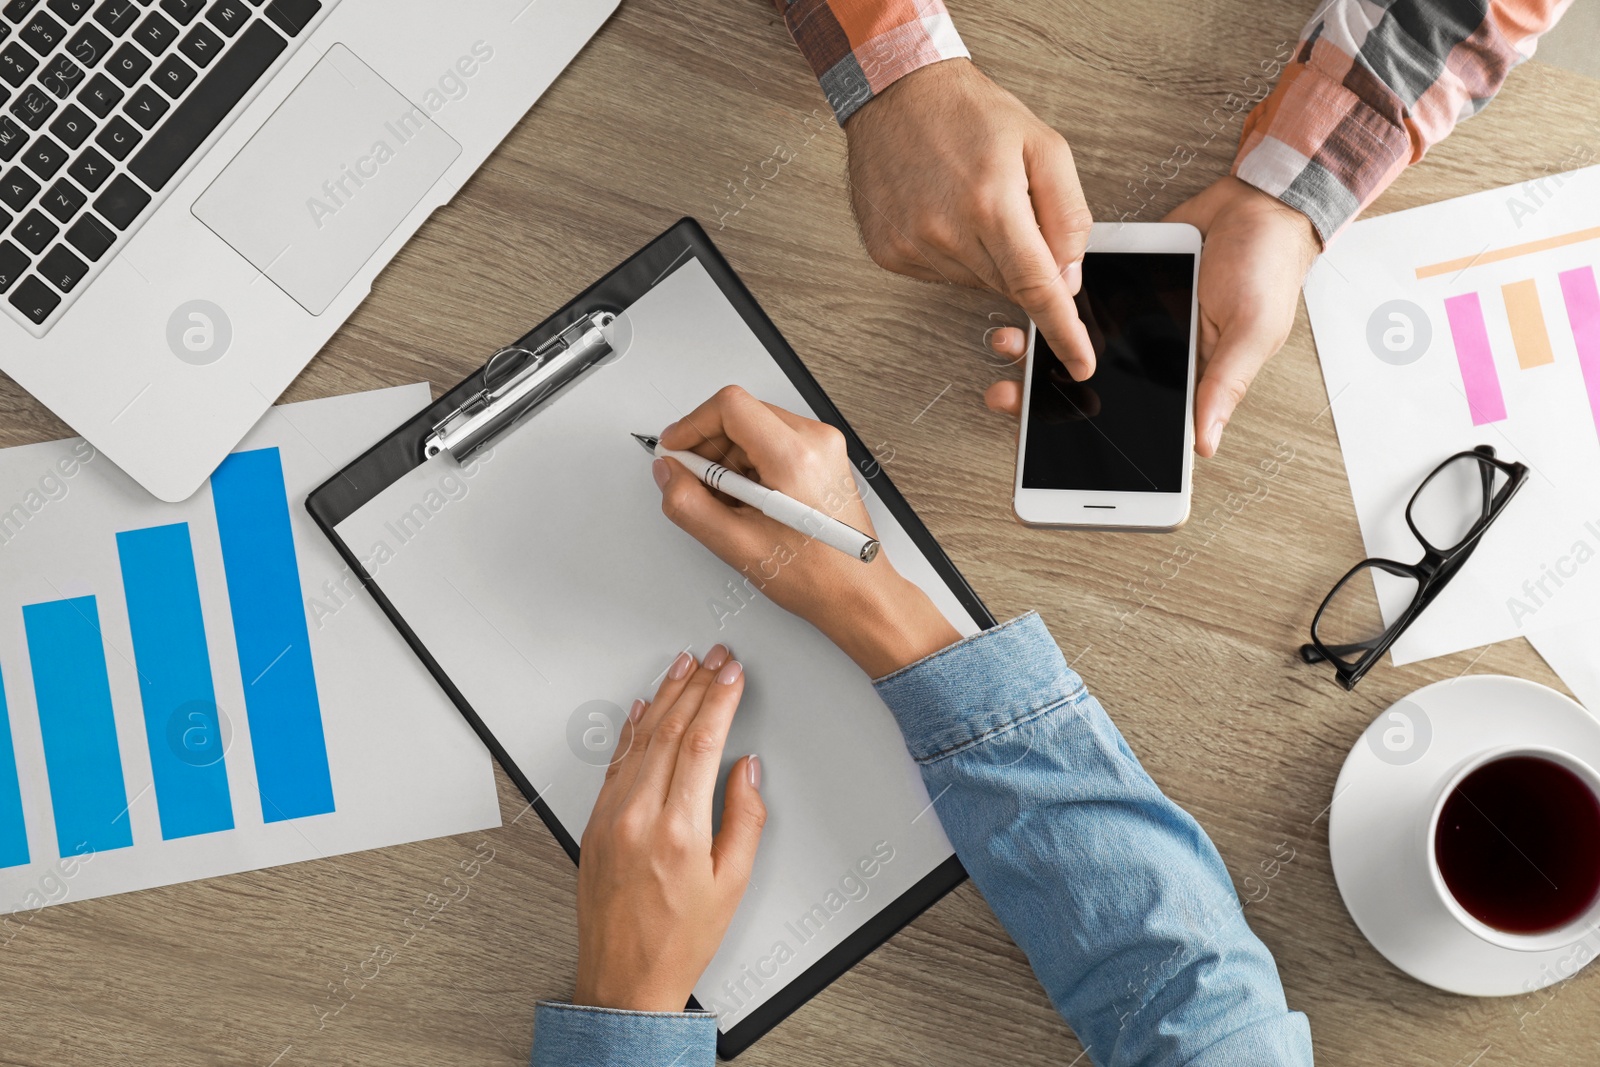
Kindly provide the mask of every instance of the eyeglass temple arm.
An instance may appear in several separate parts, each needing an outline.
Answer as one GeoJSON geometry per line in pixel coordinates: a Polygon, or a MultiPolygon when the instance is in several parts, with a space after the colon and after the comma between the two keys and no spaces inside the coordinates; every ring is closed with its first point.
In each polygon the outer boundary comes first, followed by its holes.
{"type": "MultiPolygon", "coordinates": [[[[1342,658],[1356,652],[1369,651],[1377,646],[1383,638],[1381,636],[1364,642],[1328,647],[1333,656],[1342,658]]],[[[1300,652],[1303,662],[1310,664],[1325,662],[1329,657],[1324,655],[1322,651],[1313,644],[1307,643],[1300,646],[1300,652]]]]}

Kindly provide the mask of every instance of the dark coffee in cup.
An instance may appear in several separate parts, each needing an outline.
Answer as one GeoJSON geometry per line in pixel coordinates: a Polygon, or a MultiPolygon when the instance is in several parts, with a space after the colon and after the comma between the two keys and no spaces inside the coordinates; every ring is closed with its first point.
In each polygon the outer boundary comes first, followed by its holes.
{"type": "Polygon", "coordinates": [[[1449,892],[1464,910],[1486,926],[1505,933],[1531,935],[1556,930],[1584,916],[1600,894],[1600,799],[1587,781],[1562,764],[1533,755],[1511,755],[1484,763],[1466,775],[1444,799],[1436,826],[1433,845],[1439,872],[1449,892]]]}

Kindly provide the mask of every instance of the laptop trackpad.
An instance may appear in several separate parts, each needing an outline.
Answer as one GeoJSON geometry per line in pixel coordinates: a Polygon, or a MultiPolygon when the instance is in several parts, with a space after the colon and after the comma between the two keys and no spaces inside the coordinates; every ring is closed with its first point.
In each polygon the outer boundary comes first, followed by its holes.
{"type": "Polygon", "coordinates": [[[341,43],[331,48],[193,205],[193,213],[308,311],[320,316],[460,154],[460,145],[441,130],[422,108],[404,97],[341,43]]]}

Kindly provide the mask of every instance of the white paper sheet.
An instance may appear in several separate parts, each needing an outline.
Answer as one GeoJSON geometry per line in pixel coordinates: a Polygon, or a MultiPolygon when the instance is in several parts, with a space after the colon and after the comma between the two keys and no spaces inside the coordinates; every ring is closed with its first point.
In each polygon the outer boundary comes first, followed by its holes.
{"type": "Polygon", "coordinates": [[[1564,628],[1544,631],[1529,636],[1535,649],[1581,702],[1594,714],[1600,715],[1600,621],[1564,628]]]}
{"type": "MultiPolygon", "coordinates": [[[[778,608],[662,515],[649,458],[628,434],[657,432],[732,381],[791,411],[809,409],[697,260],[690,260],[628,309],[632,348],[463,468],[444,457],[418,468],[338,526],[338,534],[366,561],[384,591],[574,837],[581,836],[615,742],[613,726],[635,697],[650,695],[672,659],[685,647],[702,654],[724,641],[747,667],[747,688],[728,743],[723,770],[744,753],[759,753],[769,818],[747,895],[718,954],[694,993],[730,1028],[953,854],[891,715],[860,671],[816,630],[778,608]]],[[[876,496],[867,499],[884,550],[902,572],[927,590],[961,633],[978,628],[876,496]]]]}
{"type": "MultiPolygon", "coordinates": [[[[1367,553],[1411,563],[1423,554],[1404,523],[1404,504],[1430,469],[1454,452],[1490,443],[1501,458],[1525,462],[1532,472],[1527,484],[1450,586],[1394,646],[1394,662],[1402,664],[1510,638],[1562,628],[1600,615],[1600,436],[1600,315],[1593,314],[1595,268],[1600,262],[1600,166],[1354,223],[1327,251],[1306,280],[1305,297],[1367,553]]],[[[1391,621],[1401,605],[1391,598],[1383,604],[1391,621]]]]}
{"type": "MultiPolygon", "coordinates": [[[[302,507],[306,494],[430,399],[424,384],[272,408],[238,451],[276,447],[281,461],[299,583],[288,595],[304,605],[334,811],[268,822],[257,775],[246,691],[270,671],[243,678],[211,484],[183,504],[161,504],[79,439],[0,451],[0,659],[25,826],[29,862],[0,869],[0,909],[3,913],[497,826],[500,822],[492,762],[484,748],[345,566],[302,507]],[[101,636],[80,667],[90,672],[103,655],[112,706],[131,846],[93,849],[86,858],[58,845],[56,817],[64,798],[51,793],[33,671],[47,671],[45,647],[30,648],[22,606],[92,595],[101,636]],[[153,669],[136,655],[117,532],[187,523],[219,723],[155,715],[155,737],[148,732],[140,679],[153,669]],[[176,746],[201,765],[224,767],[233,828],[164,840],[163,818],[175,818],[181,797],[158,787],[152,765],[172,755],[163,746],[176,746]]],[[[9,762],[0,748],[0,842],[6,841],[4,783],[9,762]]],[[[53,750],[70,761],[69,745],[53,750]]]]}

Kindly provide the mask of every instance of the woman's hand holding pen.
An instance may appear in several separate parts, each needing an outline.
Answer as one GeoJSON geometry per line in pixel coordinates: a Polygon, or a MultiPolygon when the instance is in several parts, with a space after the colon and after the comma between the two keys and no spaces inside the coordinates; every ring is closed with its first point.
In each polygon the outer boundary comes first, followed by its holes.
{"type": "MultiPolygon", "coordinates": [[[[873,678],[888,674],[956,641],[960,637],[920,589],[897,573],[884,554],[868,564],[815,541],[753,509],[712,491],[674,459],[657,459],[653,465],[665,515],[748,579],[752,586],[779,605],[812,623],[873,678]]],[[[851,468],[843,436],[836,428],[761,402],[737,386],[729,386],[661,433],[663,447],[695,452],[870,534],[872,525],[851,468]]]]}

